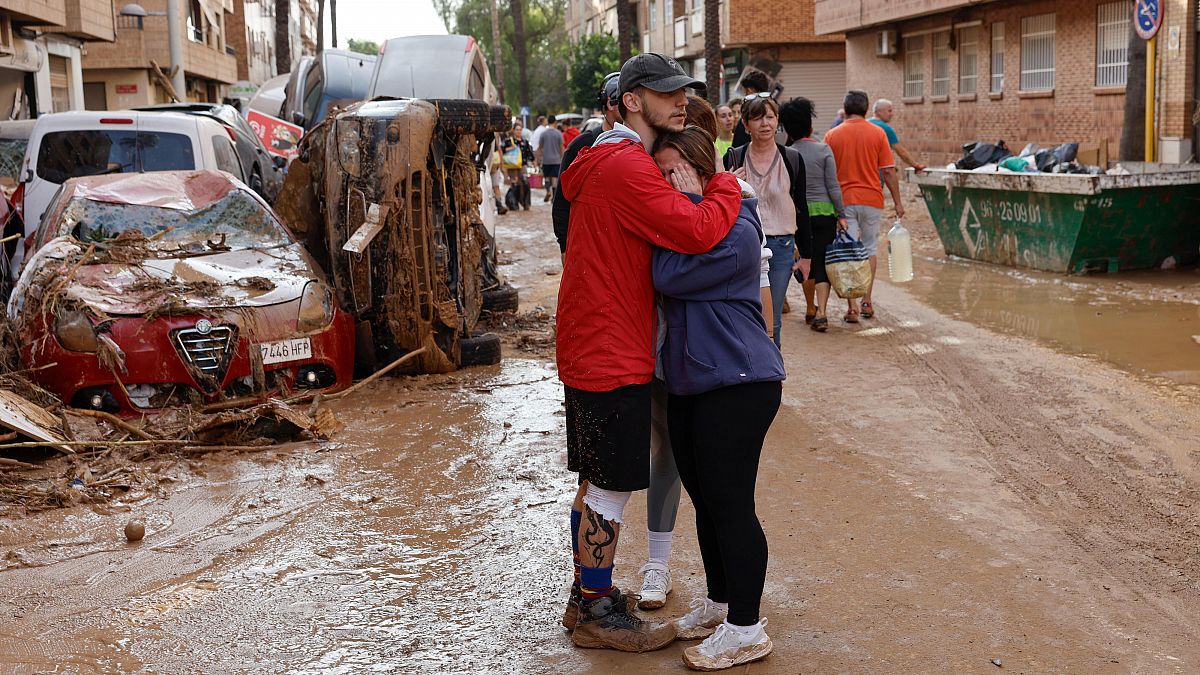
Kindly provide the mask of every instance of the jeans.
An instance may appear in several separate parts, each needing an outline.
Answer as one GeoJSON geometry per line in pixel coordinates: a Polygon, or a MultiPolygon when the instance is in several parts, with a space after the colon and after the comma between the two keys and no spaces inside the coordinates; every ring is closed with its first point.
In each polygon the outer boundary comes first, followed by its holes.
{"type": "Polygon", "coordinates": [[[775,344],[781,348],[781,328],[782,312],[789,283],[792,277],[792,268],[794,264],[794,236],[790,235],[778,236],[767,235],[766,244],[772,253],[769,263],[768,277],[770,282],[773,314],[774,338],[775,344]]]}

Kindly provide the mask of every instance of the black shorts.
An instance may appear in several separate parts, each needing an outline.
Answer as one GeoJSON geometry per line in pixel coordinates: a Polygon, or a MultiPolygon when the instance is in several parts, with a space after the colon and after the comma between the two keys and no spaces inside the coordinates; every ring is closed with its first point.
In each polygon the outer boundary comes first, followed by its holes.
{"type": "Polygon", "coordinates": [[[812,230],[812,260],[810,278],[817,283],[830,283],[825,267],[825,258],[826,248],[835,240],[838,222],[836,216],[809,216],[812,230]]]}
{"type": "Polygon", "coordinates": [[[542,164],[542,173],[545,178],[556,178],[559,176],[561,164],[542,164]]]}
{"type": "Polygon", "coordinates": [[[620,387],[606,392],[593,392],[565,387],[568,469],[578,473],[580,483],[585,480],[599,488],[623,492],[629,492],[646,489],[649,485],[651,434],[651,383],[620,387]]]}

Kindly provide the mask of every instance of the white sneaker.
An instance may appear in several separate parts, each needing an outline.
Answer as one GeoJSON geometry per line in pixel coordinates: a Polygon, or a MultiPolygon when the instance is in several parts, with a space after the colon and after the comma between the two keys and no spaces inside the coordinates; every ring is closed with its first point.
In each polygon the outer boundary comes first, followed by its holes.
{"type": "Polygon", "coordinates": [[[644,575],[643,583],[639,593],[640,597],[638,608],[645,610],[662,608],[665,604],[667,596],[672,590],[672,581],[669,567],[663,563],[651,561],[641,568],[640,573],[644,575]]]}
{"type": "Polygon", "coordinates": [[[768,620],[764,618],[746,632],[723,622],[718,626],[712,635],[701,643],[685,650],[682,658],[685,665],[694,670],[709,671],[722,670],[761,659],[768,655],[773,649],[773,644],[764,631],[768,620]]]}
{"type": "Polygon", "coordinates": [[[675,621],[678,639],[685,640],[691,640],[704,638],[712,634],[716,628],[724,622],[727,611],[727,606],[721,606],[706,597],[692,599],[690,605],[692,611],[675,621]]]}

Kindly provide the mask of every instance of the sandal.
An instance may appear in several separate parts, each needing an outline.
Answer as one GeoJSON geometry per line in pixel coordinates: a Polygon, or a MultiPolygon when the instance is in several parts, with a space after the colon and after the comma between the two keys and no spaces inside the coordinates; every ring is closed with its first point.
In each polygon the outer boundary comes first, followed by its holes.
{"type": "Polygon", "coordinates": [[[861,304],[861,314],[862,318],[873,318],[875,314],[873,304],[869,301],[864,300],[861,304]]]}
{"type": "Polygon", "coordinates": [[[855,324],[859,323],[859,314],[858,310],[852,310],[847,311],[843,319],[846,323],[850,323],[855,324]]]}
{"type": "Polygon", "coordinates": [[[828,328],[828,321],[827,317],[814,318],[814,319],[810,326],[813,331],[825,333],[828,328]]]}
{"type": "Polygon", "coordinates": [[[811,325],[814,321],[816,319],[816,315],[807,313],[805,315],[805,323],[811,325]]]}

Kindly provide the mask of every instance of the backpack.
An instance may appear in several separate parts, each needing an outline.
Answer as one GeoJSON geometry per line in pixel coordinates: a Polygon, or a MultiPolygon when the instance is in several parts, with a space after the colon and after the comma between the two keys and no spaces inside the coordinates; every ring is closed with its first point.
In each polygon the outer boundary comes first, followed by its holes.
{"type": "MultiPolygon", "coordinates": [[[[799,152],[793,148],[776,144],[783,151],[785,162],[785,167],[788,173],[790,184],[795,185],[796,176],[800,171],[800,165],[803,160],[799,152]]],[[[726,170],[731,171],[744,165],[749,143],[741,146],[730,148],[726,153],[723,160],[726,170]]]]}

